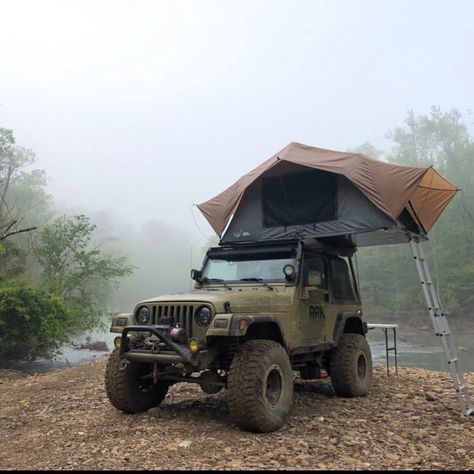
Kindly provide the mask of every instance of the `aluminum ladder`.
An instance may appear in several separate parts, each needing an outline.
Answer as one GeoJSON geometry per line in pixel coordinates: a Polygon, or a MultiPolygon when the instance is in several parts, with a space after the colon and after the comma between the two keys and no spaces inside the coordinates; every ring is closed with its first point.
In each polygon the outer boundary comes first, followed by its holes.
{"type": "Polygon", "coordinates": [[[451,339],[451,334],[448,323],[446,314],[441,307],[438,296],[435,290],[429,269],[418,238],[409,237],[409,241],[420,279],[425,298],[436,336],[440,337],[441,341],[451,373],[461,411],[463,415],[474,415],[474,409],[456,351],[455,347],[451,339]]]}

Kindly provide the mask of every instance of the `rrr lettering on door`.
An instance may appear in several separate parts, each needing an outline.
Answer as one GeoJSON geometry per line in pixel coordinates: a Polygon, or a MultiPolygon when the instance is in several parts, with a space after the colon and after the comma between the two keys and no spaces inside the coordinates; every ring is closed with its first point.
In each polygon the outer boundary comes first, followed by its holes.
{"type": "Polygon", "coordinates": [[[310,319],[321,320],[325,319],[324,311],[323,310],[322,306],[314,305],[310,305],[309,308],[309,317],[310,319]]]}

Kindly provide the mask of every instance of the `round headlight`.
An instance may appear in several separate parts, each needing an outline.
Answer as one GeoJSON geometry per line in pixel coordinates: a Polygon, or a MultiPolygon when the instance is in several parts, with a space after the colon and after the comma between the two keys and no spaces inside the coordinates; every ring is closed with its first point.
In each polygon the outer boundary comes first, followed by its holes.
{"type": "Polygon", "coordinates": [[[207,326],[210,324],[212,317],[212,313],[210,308],[206,306],[201,306],[196,310],[194,318],[195,321],[198,326],[203,327],[207,326]]]}
{"type": "Polygon", "coordinates": [[[140,324],[147,324],[149,319],[149,310],[145,305],[138,310],[136,317],[137,322],[140,324]]]}

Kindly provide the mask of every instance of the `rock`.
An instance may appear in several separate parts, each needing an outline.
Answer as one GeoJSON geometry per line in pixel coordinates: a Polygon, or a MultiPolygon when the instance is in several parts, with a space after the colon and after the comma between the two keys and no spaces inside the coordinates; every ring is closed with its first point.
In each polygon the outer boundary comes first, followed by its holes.
{"type": "Polygon", "coordinates": [[[192,441],[190,440],[184,440],[178,444],[178,448],[188,448],[192,445],[192,441]]]}
{"type": "Polygon", "coordinates": [[[109,349],[105,341],[91,341],[90,338],[86,338],[86,343],[80,345],[79,348],[82,349],[87,349],[95,351],[101,351],[105,352],[109,351],[109,349]]]}
{"type": "Polygon", "coordinates": [[[409,397],[409,395],[405,393],[395,393],[395,397],[399,399],[405,399],[409,397]]]}

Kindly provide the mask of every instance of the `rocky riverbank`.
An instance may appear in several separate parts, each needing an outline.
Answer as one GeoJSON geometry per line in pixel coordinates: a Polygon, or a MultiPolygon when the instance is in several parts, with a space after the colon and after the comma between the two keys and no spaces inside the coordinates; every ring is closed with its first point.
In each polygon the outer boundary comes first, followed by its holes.
{"type": "MultiPolygon", "coordinates": [[[[388,377],[384,366],[374,367],[374,387],[369,397],[355,399],[335,398],[329,379],[313,381],[296,380],[293,406],[287,425],[276,433],[254,434],[238,430],[229,419],[223,391],[215,395],[206,395],[196,385],[182,384],[174,385],[161,406],[139,415],[124,415],[112,407],[106,397],[103,381],[106,358],[44,374],[4,382],[0,384],[0,470],[91,470],[166,469],[173,470],[196,469],[268,470],[283,469],[324,470],[341,469],[384,470],[399,469],[422,470],[473,470],[474,417],[465,417],[460,414],[450,374],[402,367],[388,377]]],[[[474,393],[474,373],[465,376],[474,393]]]]}

